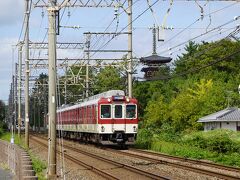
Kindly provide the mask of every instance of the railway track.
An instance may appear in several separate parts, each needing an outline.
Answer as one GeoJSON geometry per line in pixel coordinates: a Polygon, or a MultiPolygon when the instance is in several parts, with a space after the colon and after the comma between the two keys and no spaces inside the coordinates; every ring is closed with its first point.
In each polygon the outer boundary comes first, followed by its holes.
{"type": "Polygon", "coordinates": [[[169,159],[176,160],[184,162],[187,162],[199,165],[202,165],[219,169],[235,172],[240,173],[240,168],[236,167],[232,167],[218,164],[210,162],[203,161],[199,160],[196,160],[185,158],[174,156],[169,155],[155,152],[141,150],[139,149],[132,149],[131,147],[130,152],[135,152],[144,154],[151,155],[159,157],[164,157],[169,159]]]}
{"type": "Polygon", "coordinates": [[[146,160],[152,163],[169,165],[174,167],[183,169],[191,171],[198,173],[207,175],[219,178],[233,180],[239,180],[240,176],[237,176],[231,175],[226,172],[227,173],[222,173],[208,169],[204,169],[200,167],[195,167],[191,165],[197,165],[202,165],[202,166],[214,168],[218,170],[224,170],[230,172],[236,173],[240,173],[240,168],[230,167],[217,164],[213,163],[194,160],[178,157],[173,156],[159,153],[152,152],[141,150],[135,149],[131,149],[127,151],[121,151],[107,148],[103,149],[106,150],[110,152],[132,157],[141,159],[146,160]],[[157,158],[163,158],[172,160],[176,161],[172,161],[160,159],[157,158]],[[179,161],[182,162],[186,162],[190,164],[187,164],[179,163],[179,161]],[[145,156],[147,155],[151,155],[153,157],[145,156]],[[134,154],[137,153],[139,154],[134,154]]]}
{"type": "MultiPolygon", "coordinates": [[[[116,167],[114,168],[123,169],[124,169],[132,172],[133,173],[143,176],[150,179],[161,179],[165,180],[172,179],[163,175],[155,174],[148,172],[145,171],[122,163],[105,158],[88,152],[73,147],[68,145],[64,145],[64,149],[73,151],[87,156],[113,165],[116,167]]],[[[87,164],[84,162],[79,160],[74,157],[67,154],[64,154],[65,157],[70,160],[93,171],[98,174],[108,179],[120,179],[106,172],[87,164]]],[[[42,145],[47,148],[47,143],[43,143],[42,141],[38,140],[39,139],[46,141],[46,139],[41,137],[31,136],[32,139],[34,139],[34,141],[42,145]]],[[[58,154],[61,152],[57,151],[58,154]]]]}
{"type": "MultiPolygon", "coordinates": [[[[231,167],[217,164],[215,163],[201,161],[178,157],[173,156],[160,153],[153,152],[136,149],[132,149],[132,148],[126,151],[122,151],[108,148],[102,148],[106,151],[107,151],[125,156],[133,157],[138,159],[145,160],[150,162],[150,164],[163,164],[178,168],[178,169],[182,169],[202,174],[223,179],[235,180],[239,180],[240,176],[231,175],[231,172],[235,174],[240,173],[240,168],[231,167]],[[195,165],[201,166],[203,167],[195,167],[195,165]],[[223,170],[226,172],[219,172],[217,171],[222,171],[223,170]],[[160,158],[164,158],[165,159],[160,159],[160,158]]],[[[108,162],[113,161],[81,150],[77,148],[75,148],[70,145],[65,144],[64,147],[73,151],[81,153],[90,156],[94,158],[99,158],[99,160],[102,160],[108,162]]],[[[121,167],[125,166],[125,168],[132,168],[132,166],[128,167],[128,165],[123,164],[119,163],[117,166],[121,167]]],[[[133,170],[137,173],[140,173],[138,168],[134,168],[138,170],[133,170]]],[[[156,179],[160,179],[153,176],[150,178],[156,179]]],[[[111,163],[115,163],[114,161],[111,163]]]]}
{"type": "MultiPolygon", "coordinates": [[[[69,160],[77,164],[82,166],[91,171],[107,179],[112,180],[120,180],[119,178],[112,175],[100,169],[99,169],[87,164],[84,162],[74,157],[67,154],[64,154],[64,157],[69,160]]],[[[35,137],[34,138],[30,136],[30,138],[35,139],[33,140],[42,146],[46,148],[48,148],[48,145],[47,144],[40,141],[35,137]]],[[[56,153],[60,155],[61,153],[58,149],[56,153]]]]}

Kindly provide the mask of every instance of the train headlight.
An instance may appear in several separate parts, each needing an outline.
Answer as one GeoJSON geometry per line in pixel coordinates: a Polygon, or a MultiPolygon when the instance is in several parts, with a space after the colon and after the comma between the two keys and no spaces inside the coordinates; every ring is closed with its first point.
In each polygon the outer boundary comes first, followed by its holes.
{"type": "Polygon", "coordinates": [[[126,98],[126,101],[129,102],[131,100],[128,98],[126,98]]]}
{"type": "Polygon", "coordinates": [[[106,99],[109,101],[107,102],[111,102],[111,99],[110,98],[106,99]]]}
{"type": "Polygon", "coordinates": [[[133,132],[137,132],[137,127],[135,126],[133,126],[133,132]]]}
{"type": "Polygon", "coordinates": [[[105,127],[103,126],[101,126],[101,132],[104,132],[105,131],[105,127]]]}

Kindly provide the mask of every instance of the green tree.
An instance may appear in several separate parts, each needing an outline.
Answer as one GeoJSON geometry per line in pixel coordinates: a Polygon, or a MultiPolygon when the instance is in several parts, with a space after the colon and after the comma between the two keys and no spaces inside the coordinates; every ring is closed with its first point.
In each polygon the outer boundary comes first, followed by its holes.
{"type": "Polygon", "coordinates": [[[3,121],[5,118],[6,113],[5,115],[6,108],[5,104],[1,99],[0,101],[0,121],[3,121]]]}
{"type": "Polygon", "coordinates": [[[95,93],[96,94],[106,91],[116,89],[120,90],[124,90],[125,86],[125,79],[121,77],[120,72],[117,68],[109,66],[101,69],[100,68],[100,72],[96,75],[94,83],[94,87],[95,93]]]}
{"type": "Polygon", "coordinates": [[[48,85],[47,87],[48,81],[48,76],[45,74],[41,73],[37,79],[36,77],[35,83],[33,88],[32,93],[30,96],[30,126],[38,127],[38,130],[39,128],[44,126],[44,115],[45,117],[48,111],[48,85]]]}
{"type": "Polygon", "coordinates": [[[145,127],[151,127],[154,132],[162,132],[170,127],[171,132],[194,131],[202,128],[202,124],[196,122],[199,118],[223,109],[228,107],[228,100],[230,105],[231,106],[239,106],[240,100],[237,88],[240,83],[239,63],[240,53],[230,56],[229,55],[235,52],[238,52],[240,48],[240,43],[224,39],[216,42],[197,44],[191,41],[185,48],[186,52],[177,58],[174,64],[172,71],[173,79],[161,81],[163,80],[144,82],[136,82],[134,85],[134,96],[139,100],[140,113],[140,117],[143,118],[145,127]],[[184,76],[175,76],[180,73],[188,73],[184,76]],[[210,66],[197,70],[194,69],[208,65],[210,66]]]}
{"type": "MultiPolygon", "coordinates": [[[[71,66],[68,70],[65,75],[63,75],[59,80],[59,82],[61,85],[59,89],[61,91],[57,93],[61,94],[60,95],[60,104],[64,104],[65,87],[63,85],[66,81],[67,86],[66,87],[67,93],[66,91],[67,98],[66,96],[67,103],[66,101],[67,104],[72,103],[74,103],[81,99],[85,98],[85,94],[86,78],[86,66],[82,66],[81,64],[78,64],[71,66]]],[[[92,82],[94,77],[95,71],[94,72],[93,68],[89,67],[89,76],[90,82],[92,82]]],[[[89,91],[90,95],[93,94],[92,84],[90,83],[89,91]]]]}
{"type": "Polygon", "coordinates": [[[192,57],[195,55],[199,48],[199,44],[194,43],[196,42],[190,41],[188,45],[185,45],[187,46],[183,49],[187,52],[185,53],[183,53],[182,56],[178,56],[178,58],[174,61],[174,65],[175,67],[174,72],[177,74],[185,71],[189,69],[189,67],[191,67],[195,66],[195,59],[192,57]]]}
{"type": "Polygon", "coordinates": [[[161,94],[157,99],[153,100],[150,101],[147,106],[145,110],[146,114],[145,112],[144,121],[144,125],[147,127],[156,127],[160,128],[164,123],[169,123],[169,117],[168,110],[169,112],[168,104],[164,102],[164,98],[161,94]]]}

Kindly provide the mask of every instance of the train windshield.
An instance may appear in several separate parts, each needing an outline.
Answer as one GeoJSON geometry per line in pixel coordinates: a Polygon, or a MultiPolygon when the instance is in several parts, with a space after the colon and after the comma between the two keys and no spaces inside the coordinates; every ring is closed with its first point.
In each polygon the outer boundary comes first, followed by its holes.
{"type": "Polygon", "coordinates": [[[136,105],[126,105],[126,118],[136,118],[136,105]]]}
{"type": "Polygon", "coordinates": [[[115,118],[122,118],[123,114],[122,116],[123,113],[122,112],[123,107],[122,109],[122,105],[115,105],[115,113],[114,114],[115,118]]]}
{"type": "Polygon", "coordinates": [[[111,118],[111,105],[101,105],[101,118],[111,118]]]}

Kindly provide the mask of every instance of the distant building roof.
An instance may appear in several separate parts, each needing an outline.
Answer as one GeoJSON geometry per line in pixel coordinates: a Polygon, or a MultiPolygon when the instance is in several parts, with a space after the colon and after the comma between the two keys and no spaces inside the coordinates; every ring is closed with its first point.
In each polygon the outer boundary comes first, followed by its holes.
{"type": "Polygon", "coordinates": [[[240,121],[240,110],[239,108],[231,107],[232,108],[227,108],[223,110],[217,112],[209,115],[207,116],[205,116],[199,119],[198,122],[215,122],[232,121],[240,121]]]}
{"type": "Polygon", "coordinates": [[[158,56],[157,54],[153,54],[153,55],[146,57],[144,57],[140,58],[140,62],[146,64],[159,64],[168,63],[173,59],[169,57],[158,56]]]}

